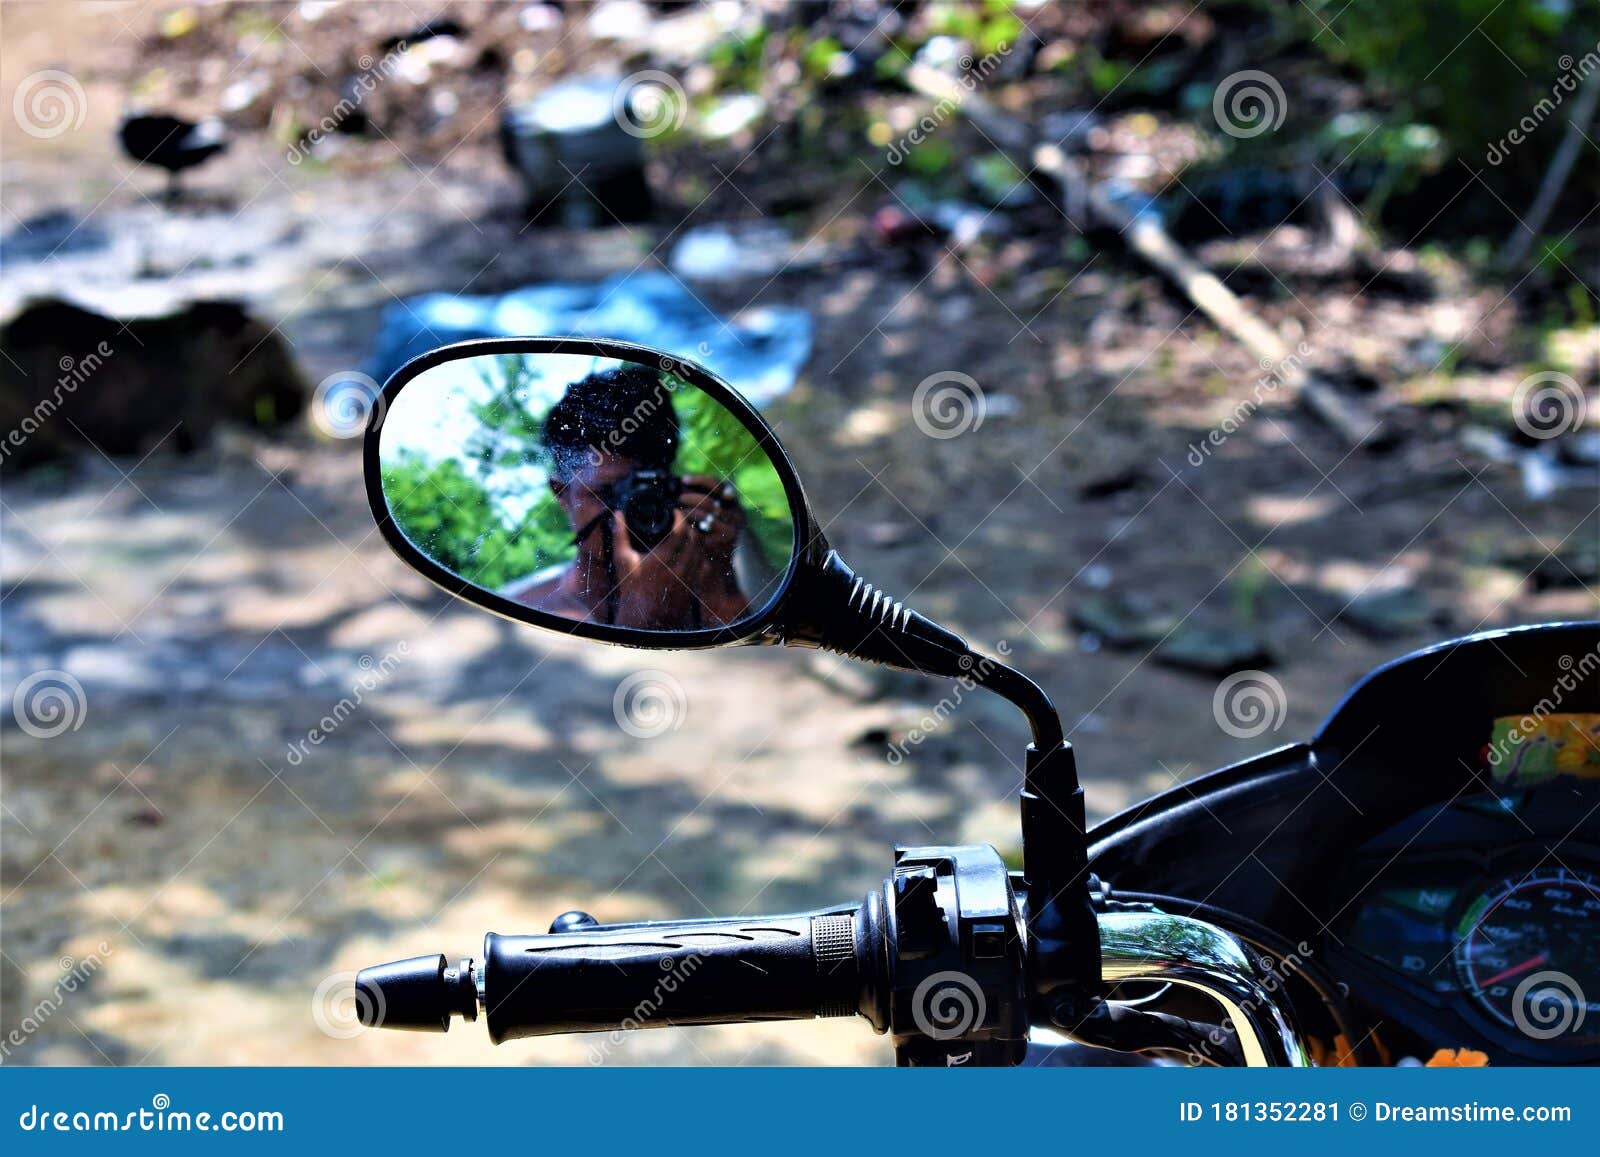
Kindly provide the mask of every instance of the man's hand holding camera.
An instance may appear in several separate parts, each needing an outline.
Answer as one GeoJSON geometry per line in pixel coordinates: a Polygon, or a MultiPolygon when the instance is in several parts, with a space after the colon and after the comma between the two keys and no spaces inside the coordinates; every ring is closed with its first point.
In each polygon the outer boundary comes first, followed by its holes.
{"type": "Polygon", "coordinates": [[[681,626],[700,620],[707,628],[736,621],[748,608],[734,575],[733,555],[745,526],[745,516],[732,485],[699,475],[681,477],[678,498],[670,512],[670,527],[662,537],[656,526],[653,534],[642,536],[630,524],[628,507],[613,511],[613,544],[619,602],[618,621],[681,626]]]}

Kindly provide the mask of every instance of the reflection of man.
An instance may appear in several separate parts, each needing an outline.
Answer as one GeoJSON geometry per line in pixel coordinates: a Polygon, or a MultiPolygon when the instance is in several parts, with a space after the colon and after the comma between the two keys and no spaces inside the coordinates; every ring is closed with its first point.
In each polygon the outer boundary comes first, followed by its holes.
{"type": "Polygon", "coordinates": [[[668,389],[652,371],[631,365],[592,374],[570,386],[545,419],[542,441],[550,465],[550,488],[565,510],[574,532],[577,558],[554,573],[541,573],[508,596],[526,605],[572,618],[649,630],[671,630],[721,626],[738,620],[749,607],[735,576],[732,558],[746,519],[731,486],[702,476],[679,476],[672,472],[679,444],[679,427],[668,389]]]}

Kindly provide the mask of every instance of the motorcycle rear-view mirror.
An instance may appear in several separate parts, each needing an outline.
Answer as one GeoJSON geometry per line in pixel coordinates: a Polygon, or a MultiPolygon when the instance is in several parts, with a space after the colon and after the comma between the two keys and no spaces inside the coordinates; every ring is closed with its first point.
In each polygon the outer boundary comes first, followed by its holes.
{"type": "Polygon", "coordinates": [[[1036,683],[863,581],[832,550],[812,515],[791,462],[766,422],[736,391],[697,364],[633,344],[576,338],[514,338],[467,342],[434,350],[400,368],[369,415],[364,448],[368,499],[385,539],[406,562],[446,591],[503,616],[542,628],[635,647],[688,648],[764,642],[811,647],[988,688],[1019,706],[1032,728],[1022,791],[1024,875],[1038,898],[1030,922],[1051,984],[1098,964],[1095,918],[1088,901],[1083,795],[1056,710],[1036,683]]]}
{"type": "Polygon", "coordinates": [[[373,413],[366,449],[369,496],[385,538],[410,565],[453,594],[502,615],[544,628],[642,647],[694,647],[736,642],[762,633],[792,582],[808,517],[796,475],[766,423],[742,398],[699,368],[638,347],[587,341],[511,340],[466,343],[432,352],[401,369],[373,413]]]}

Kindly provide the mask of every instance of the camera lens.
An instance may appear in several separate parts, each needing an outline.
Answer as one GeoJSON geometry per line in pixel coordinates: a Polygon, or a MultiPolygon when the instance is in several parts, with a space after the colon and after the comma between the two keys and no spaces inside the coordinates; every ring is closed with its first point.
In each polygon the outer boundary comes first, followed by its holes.
{"type": "Polygon", "coordinates": [[[625,481],[620,506],[629,535],[631,545],[640,552],[648,552],[661,544],[671,532],[681,481],[675,476],[656,471],[638,471],[625,481]]]}

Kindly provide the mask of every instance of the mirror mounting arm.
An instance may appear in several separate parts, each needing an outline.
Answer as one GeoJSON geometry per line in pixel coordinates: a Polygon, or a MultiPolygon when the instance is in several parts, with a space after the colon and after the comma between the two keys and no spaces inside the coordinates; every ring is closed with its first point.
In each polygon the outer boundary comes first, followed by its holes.
{"type": "Polygon", "coordinates": [[[865,582],[829,547],[814,541],[811,563],[800,566],[780,624],[768,635],[770,641],[821,649],[915,673],[959,679],[1002,696],[1023,711],[1032,732],[1021,795],[1024,876],[1029,900],[1030,974],[1041,1023],[1063,1018],[1072,1024],[1086,1016],[1100,992],[1100,952],[1097,919],[1090,900],[1085,805],[1072,747],[1065,739],[1060,717],[1047,695],[1032,679],[992,658],[975,654],[963,639],[865,582]]]}
{"type": "Polygon", "coordinates": [[[1090,1014],[1101,993],[1099,929],[1090,894],[1086,809],[1072,745],[1065,740],[1059,716],[1043,690],[1024,674],[989,660],[980,660],[984,668],[978,682],[1018,706],[1028,716],[1034,737],[1026,752],[1021,800],[1023,875],[1028,897],[1030,974],[1039,1022],[1078,1024],[1090,1014]]]}
{"type": "Polygon", "coordinates": [[[833,549],[824,546],[825,556],[799,568],[772,641],[794,646],[816,648],[910,672],[953,678],[974,678],[973,669],[981,661],[958,636],[886,595],[856,574],[833,549]]]}

